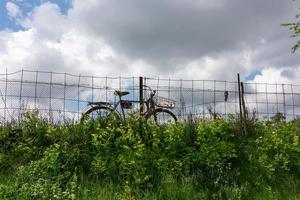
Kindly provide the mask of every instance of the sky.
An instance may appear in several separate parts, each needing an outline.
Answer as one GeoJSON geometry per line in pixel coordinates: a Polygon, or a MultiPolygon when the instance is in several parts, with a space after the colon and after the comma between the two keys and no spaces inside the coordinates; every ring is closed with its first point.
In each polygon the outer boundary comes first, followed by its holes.
{"type": "Polygon", "coordinates": [[[240,73],[243,80],[254,82],[268,82],[300,84],[300,50],[292,54],[291,48],[298,38],[290,38],[291,32],[287,28],[279,25],[286,22],[295,21],[295,17],[300,7],[300,2],[291,0],[251,0],[246,1],[236,0],[140,0],[44,0],[0,0],[0,73],[7,70],[11,72],[22,69],[39,70],[102,76],[139,76],[177,78],[187,79],[236,80],[236,74],[240,73]]]}

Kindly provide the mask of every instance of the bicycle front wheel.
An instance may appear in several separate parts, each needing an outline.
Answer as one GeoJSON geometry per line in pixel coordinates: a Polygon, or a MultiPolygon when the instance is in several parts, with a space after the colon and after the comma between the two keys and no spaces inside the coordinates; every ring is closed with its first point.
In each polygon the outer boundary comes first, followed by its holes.
{"type": "Polygon", "coordinates": [[[92,107],[89,109],[84,113],[83,114],[81,120],[82,121],[86,119],[89,120],[94,120],[98,119],[102,120],[113,119],[119,119],[119,117],[118,113],[111,108],[110,107],[102,106],[94,106],[96,107],[92,107]]]}
{"type": "Polygon", "coordinates": [[[166,124],[175,124],[177,122],[177,118],[174,113],[173,113],[170,111],[165,109],[157,108],[154,112],[152,116],[149,116],[154,119],[154,120],[158,126],[162,126],[166,124]]]}

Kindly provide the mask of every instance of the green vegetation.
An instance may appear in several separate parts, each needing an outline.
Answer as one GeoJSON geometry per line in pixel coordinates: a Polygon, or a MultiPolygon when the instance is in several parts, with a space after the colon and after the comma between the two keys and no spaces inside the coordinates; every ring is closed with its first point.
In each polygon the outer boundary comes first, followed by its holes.
{"type": "Polygon", "coordinates": [[[10,124],[0,127],[0,199],[7,199],[152,199],[265,199],[300,199],[300,127],[297,121],[287,123],[277,118],[270,121],[264,122],[253,119],[247,121],[247,135],[243,134],[239,120],[232,117],[226,120],[222,119],[212,120],[196,119],[174,125],[158,127],[154,124],[147,124],[141,119],[131,117],[127,123],[115,120],[105,120],[87,121],[77,124],[59,125],[51,124],[38,117],[37,113],[28,113],[24,116],[24,120],[21,125],[10,124]]]}
{"type": "MultiPolygon", "coordinates": [[[[296,21],[288,23],[283,23],[282,26],[285,26],[289,28],[292,32],[291,38],[295,38],[300,36],[300,23],[299,19],[300,17],[300,13],[298,12],[295,17],[296,17],[296,21]]],[[[292,52],[295,53],[298,48],[299,50],[300,44],[300,40],[296,41],[294,45],[292,47],[292,52]]]]}

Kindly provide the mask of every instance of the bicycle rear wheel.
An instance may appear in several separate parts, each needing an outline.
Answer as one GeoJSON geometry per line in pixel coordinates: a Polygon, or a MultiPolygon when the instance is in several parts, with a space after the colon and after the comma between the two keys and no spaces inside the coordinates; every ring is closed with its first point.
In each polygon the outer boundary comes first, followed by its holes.
{"type": "Polygon", "coordinates": [[[81,120],[82,121],[87,119],[88,120],[94,120],[101,119],[99,120],[115,119],[119,119],[119,114],[111,108],[110,107],[102,106],[94,106],[89,109],[84,113],[83,114],[81,120]]]}
{"type": "Polygon", "coordinates": [[[173,113],[170,111],[165,109],[157,108],[154,112],[152,116],[149,117],[150,120],[154,120],[155,122],[158,126],[162,126],[166,124],[175,124],[177,122],[177,118],[174,113],[173,113]]]}

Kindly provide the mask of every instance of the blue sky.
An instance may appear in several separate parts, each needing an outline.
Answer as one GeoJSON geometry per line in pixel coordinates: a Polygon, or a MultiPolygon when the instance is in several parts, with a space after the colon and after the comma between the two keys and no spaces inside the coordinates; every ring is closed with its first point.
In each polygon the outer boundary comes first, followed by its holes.
{"type": "MultiPolygon", "coordinates": [[[[22,27],[16,24],[9,16],[6,7],[6,3],[11,2],[19,6],[19,7],[25,15],[30,12],[36,7],[42,4],[43,3],[48,2],[45,0],[1,0],[0,3],[0,30],[7,29],[9,29],[15,31],[22,30],[22,27]]],[[[71,2],[70,0],[49,0],[49,2],[57,4],[60,8],[61,13],[63,14],[67,14],[68,10],[72,7],[71,2]]]]}
{"type": "Polygon", "coordinates": [[[246,81],[250,81],[254,79],[257,75],[262,75],[262,73],[261,69],[257,68],[253,68],[255,69],[251,69],[253,70],[251,71],[250,72],[245,78],[246,81]]]}
{"type": "Polygon", "coordinates": [[[18,28],[13,21],[10,20],[6,9],[6,1],[0,1],[0,30],[2,30],[6,28],[12,29],[13,30],[17,30],[18,28]]]}

